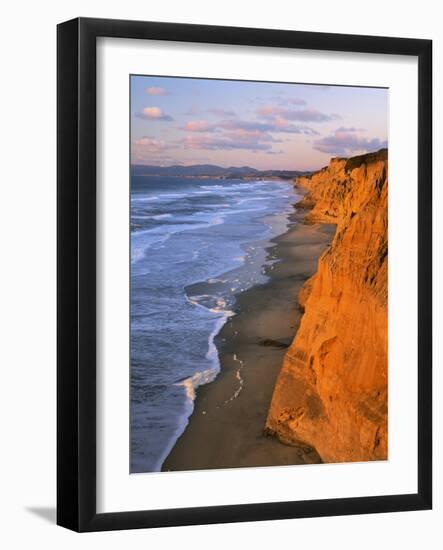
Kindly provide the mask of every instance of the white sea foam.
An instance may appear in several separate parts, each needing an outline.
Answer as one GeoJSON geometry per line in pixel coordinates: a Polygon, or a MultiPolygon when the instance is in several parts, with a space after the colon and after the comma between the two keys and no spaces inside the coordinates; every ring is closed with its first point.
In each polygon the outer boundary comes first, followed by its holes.
{"type": "Polygon", "coordinates": [[[141,215],[133,214],[130,219],[140,219],[155,220],[159,220],[168,218],[172,218],[172,214],[168,213],[162,213],[164,214],[150,215],[141,215]]]}
{"type": "Polygon", "coordinates": [[[214,342],[215,337],[219,332],[226,322],[228,317],[228,313],[233,314],[232,312],[226,312],[226,314],[217,319],[213,330],[210,334],[208,340],[208,350],[205,357],[213,364],[210,368],[200,372],[198,371],[191,376],[175,384],[175,385],[184,387],[188,401],[193,403],[196,397],[196,389],[200,386],[210,383],[216,378],[220,370],[220,366],[218,352],[214,342]]]}
{"type": "Polygon", "coordinates": [[[230,310],[226,309],[226,300],[222,297],[216,296],[208,294],[201,294],[203,295],[186,296],[187,301],[194,305],[201,307],[205,309],[214,313],[221,313],[227,318],[232,316],[235,314],[230,310]]]}
{"type": "Polygon", "coordinates": [[[133,247],[131,251],[131,264],[133,264],[140,260],[144,257],[145,253],[144,249],[142,248],[137,248],[133,247]]]}
{"type": "Polygon", "coordinates": [[[140,197],[136,196],[135,197],[131,197],[131,203],[144,202],[149,202],[154,201],[159,199],[159,196],[155,195],[151,195],[153,196],[144,196],[140,197]]]}
{"type": "Polygon", "coordinates": [[[211,368],[201,372],[197,372],[192,376],[174,385],[185,387],[186,396],[187,396],[189,400],[194,401],[196,397],[196,389],[200,386],[212,382],[215,378],[218,372],[211,368]]]}
{"type": "Polygon", "coordinates": [[[222,185],[201,185],[200,188],[206,190],[214,190],[221,189],[225,191],[225,192],[230,190],[228,189],[233,186],[229,186],[229,187],[222,185]]]}
{"type": "Polygon", "coordinates": [[[234,361],[238,362],[240,366],[239,367],[236,372],[236,379],[237,379],[239,383],[238,387],[235,391],[230,398],[226,399],[224,403],[225,405],[231,402],[237,398],[242,390],[245,382],[241,372],[244,366],[244,362],[241,359],[240,360],[234,352],[233,357],[234,361]]]}
{"type": "Polygon", "coordinates": [[[155,232],[148,230],[141,230],[133,233],[131,237],[131,264],[134,264],[146,257],[146,252],[152,245],[164,243],[173,233],[154,234],[150,236],[146,235],[146,234],[155,232]],[[145,234],[145,238],[139,238],[145,234]]]}
{"type": "Polygon", "coordinates": [[[243,256],[236,256],[235,258],[234,256],[234,260],[240,263],[245,263],[245,257],[243,256]]]}
{"type": "MultiPolygon", "coordinates": [[[[221,225],[224,221],[224,215],[216,215],[206,222],[198,223],[188,223],[164,225],[154,227],[147,229],[139,229],[131,233],[131,264],[138,262],[146,256],[146,252],[152,245],[156,244],[163,243],[173,235],[182,232],[206,228],[212,226],[221,225]]],[[[171,214],[157,215],[156,219],[161,219],[160,216],[170,218],[171,214]]]]}
{"type": "Polygon", "coordinates": [[[151,216],[151,219],[157,220],[171,218],[172,216],[172,214],[168,213],[162,213],[164,214],[160,214],[151,216]]]}
{"type": "Polygon", "coordinates": [[[224,221],[224,216],[219,215],[221,216],[216,216],[210,221],[210,225],[219,225],[223,223],[224,221]]]}
{"type": "Polygon", "coordinates": [[[159,199],[168,199],[166,200],[173,199],[178,199],[186,197],[189,194],[187,193],[162,193],[159,197],[159,199]]]}

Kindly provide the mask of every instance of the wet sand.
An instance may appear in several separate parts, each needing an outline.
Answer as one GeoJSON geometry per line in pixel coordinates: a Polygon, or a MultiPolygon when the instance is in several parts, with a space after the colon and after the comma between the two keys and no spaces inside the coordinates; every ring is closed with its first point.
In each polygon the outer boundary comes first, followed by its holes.
{"type": "Polygon", "coordinates": [[[316,271],[318,258],[332,240],[335,230],[335,225],[303,223],[307,210],[296,209],[290,217],[291,223],[286,233],[271,240],[274,245],[267,248],[268,258],[280,260],[267,268],[266,274],[271,278],[266,284],[256,286],[239,295],[235,309],[237,314],[229,319],[215,340],[219,353],[221,371],[214,382],[198,388],[194,411],[187,427],[163,465],[162,471],[175,471],[320,463],[320,459],[315,450],[305,446],[294,447],[282,444],[276,438],[264,435],[264,427],[276,379],[288,345],[292,342],[300,321],[302,313],[296,299],[298,292],[305,281],[316,271]]]}

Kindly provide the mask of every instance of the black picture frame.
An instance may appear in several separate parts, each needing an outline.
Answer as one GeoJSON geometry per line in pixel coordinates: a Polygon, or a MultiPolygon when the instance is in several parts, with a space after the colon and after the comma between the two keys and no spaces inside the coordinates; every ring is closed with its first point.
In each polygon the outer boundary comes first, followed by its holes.
{"type": "Polygon", "coordinates": [[[57,220],[57,286],[57,365],[57,524],[78,532],[295,518],[431,509],[432,505],[432,164],[432,42],[428,40],[211,26],[184,24],[79,18],[59,24],[57,31],[57,112],[57,179],[58,183],[57,220]],[[418,60],[418,355],[418,450],[417,493],[366,497],[236,505],[110,513],[96,512],[96,242],[96,41],[97,37],[108,37],[286,48],[416,56],[418,60]]]}

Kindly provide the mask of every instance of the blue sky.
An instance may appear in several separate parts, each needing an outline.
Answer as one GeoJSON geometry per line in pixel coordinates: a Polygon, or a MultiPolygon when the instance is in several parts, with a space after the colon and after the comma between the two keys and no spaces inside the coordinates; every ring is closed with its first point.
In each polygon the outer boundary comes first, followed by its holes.
{"type": "Polygon", "coordinates": [[[260,169],[314,170],[326,165],[332,156],[350,156],[376,150],[387,145],[388,93],[386,89],[333,86],[164,77],[131,76],[131,163],[136,164],[168,165],[175,164],[215,164],[226,167],[247,165],[260,169]]]}

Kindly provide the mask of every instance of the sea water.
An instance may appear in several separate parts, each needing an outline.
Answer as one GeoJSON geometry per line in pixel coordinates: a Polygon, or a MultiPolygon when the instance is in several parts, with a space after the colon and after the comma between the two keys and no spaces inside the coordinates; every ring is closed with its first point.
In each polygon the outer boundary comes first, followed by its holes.
{"type": "Polygon", "coordinates": [[[163,462],[186,427],[199,386],[213,382],[220,370],[214,338],[236,309],[236,296],[252,286],[266,282],[264,271],[271,238],[285,231],[294,200],[293,185],[289,182],[131,176],[131,350],[130,395],[131,473],[160,471],[163,462]]]}

